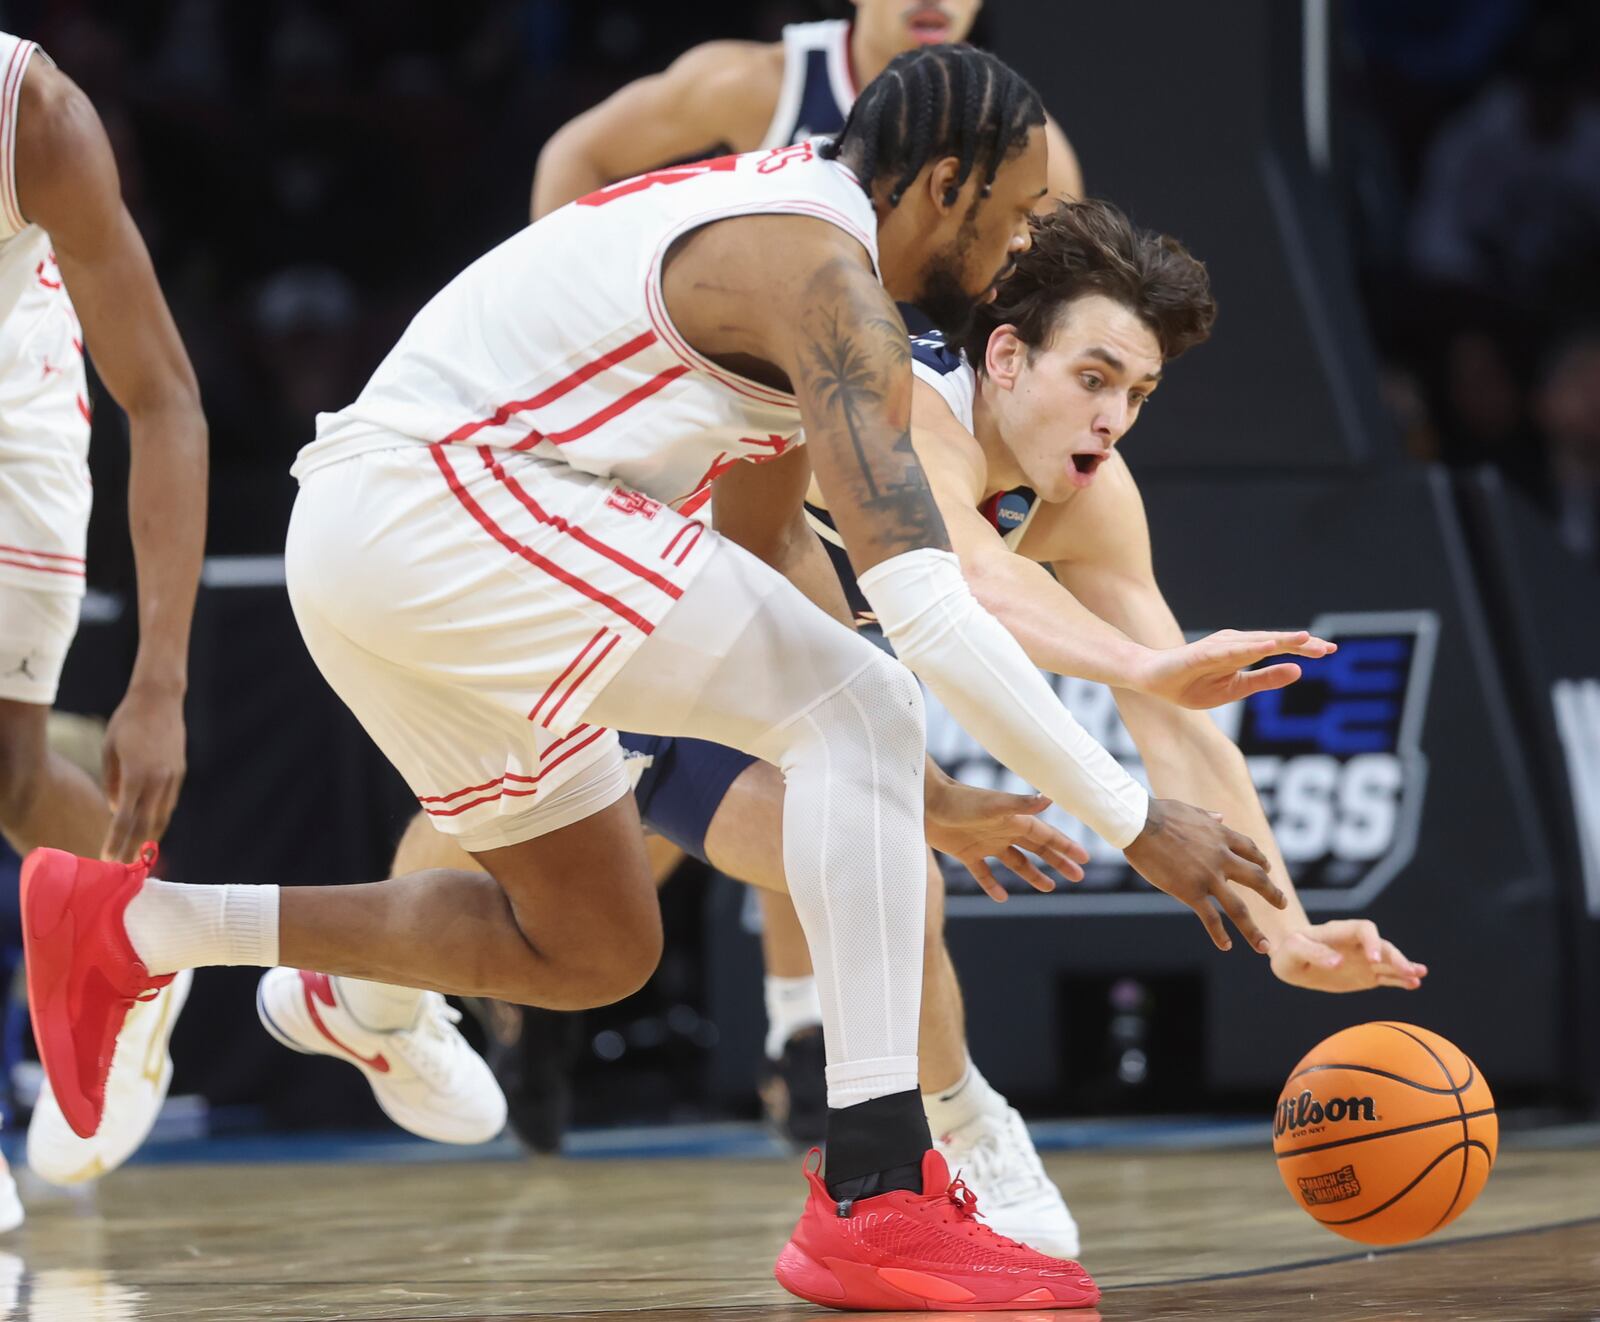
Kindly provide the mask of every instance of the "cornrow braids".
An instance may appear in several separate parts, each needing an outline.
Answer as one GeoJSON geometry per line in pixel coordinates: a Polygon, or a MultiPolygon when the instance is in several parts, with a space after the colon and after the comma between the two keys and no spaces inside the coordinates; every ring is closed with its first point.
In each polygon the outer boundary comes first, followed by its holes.
{"type": "Polygon", "coordinates": [[[1156,335],[1165,362],[1208,338],[1217,312],[1206,268],[1173,237],[1138,229],[1110,202],[1088,199],[1064,203],[1031,221],[1032,241],[990,302],[979,307],[963,348],[970,363],[982,373],[990,334],[1000,325],[1010,324],[1031,353],[1046,346],[1059,325],[1062,311],[1080,297],[1098,293],[1126,306],[1156,335]]]}
{"type": "Polygon", "coordinates": [[[1003,162],[1023,145],[1030,130],[1044,124],[1044,108],[1035,90],[1018,74],[994,56],[965,44],[948,44],[901,53],[860,93],[839,136],[822,147],[821,155],[849,163],[870,193],[880,181],[889,181],[888,203],[894,207],[927,164],[952,155],[959,161],[959,174],[944,198],[949,206],[976,169],[985,196],[1003,162]]]}

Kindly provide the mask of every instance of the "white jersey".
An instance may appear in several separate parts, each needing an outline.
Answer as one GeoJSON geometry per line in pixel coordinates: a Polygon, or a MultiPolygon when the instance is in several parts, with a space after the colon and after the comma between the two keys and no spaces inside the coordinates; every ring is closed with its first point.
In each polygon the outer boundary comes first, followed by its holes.
{"type": "Polygon", "coordinates": [[[662,263],[674,239],[715,219],[777,212],[812,216],[838,226],[860,242],[877,268],[876,221],[870,200],[848,168],[817,156],[812,143],[661,170],[610,186],[562,208],[517,234],[467,268],[421,310],[353,404],[317,419],[317,439],[301,452],[293,469],[297,478],[353,455],[411,443],[529,452],[593,475],[607,477],[688,513],[705,501],[714,477],[740,460],[769,460],[800,439],[799,408],[793,395],[727,371],[698,354],[674,328],[661,295],[662,263]]]}
{"type": "Polygon", "coordinates": [[[761,147],[774,148],[821,136],[834,136],[842,129],[858,94],[849,57],[850,22],[842,19],[785,25],[782,35],[784,67],[778,100],[761,147]]]}
{"type": "Polygon", "coordinates": [[[26,220],[20,209],[15,173],[16,124],[23,76],[32,57],[48,59],[33,42],[0,32],[0,583],[82,594],[86,532],[91,500],[88,469],[89,407],[81,328],[57,267],[48,234],[26,220]]]}

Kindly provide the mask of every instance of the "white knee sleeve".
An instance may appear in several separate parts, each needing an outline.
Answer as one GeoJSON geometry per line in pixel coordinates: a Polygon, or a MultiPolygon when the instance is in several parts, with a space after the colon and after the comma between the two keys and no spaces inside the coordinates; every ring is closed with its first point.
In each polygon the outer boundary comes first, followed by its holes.
{"type": "Polygon", "coordinates": [[[785,771],[784,862],[792,898],[808,939],[823,1013],[830,1106],[843,1106],[916,1087],[926,874],[923,835],[924,725],[920,688],[906,669],[884,657],[753,750],[785,771]]]}
{"type": "Polygon", "coordinates": [[[786,580],[737,546],[724,542],[673,610],[590,707],[590,720],[633,732],[707,739],[741,749],[781,767],[786,777],[783,850],[790,891],[810,945],[823,1011],[831,1106],[843,1106],[915,1087],[926,877],[923,813],[924,720],[920,689],[906,669],[817,608],[786,580]]]}

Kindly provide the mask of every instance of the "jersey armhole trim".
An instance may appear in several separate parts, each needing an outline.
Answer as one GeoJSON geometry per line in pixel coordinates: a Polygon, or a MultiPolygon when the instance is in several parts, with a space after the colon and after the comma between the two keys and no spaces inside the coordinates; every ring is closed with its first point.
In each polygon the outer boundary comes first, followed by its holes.
{"type": "Polygon", "coordinates": [[[760,145],[760,149],[769,150],[787,146],[799,111],[805,75],[806,52],[796,25],[786,25],[783,31],[782,42],[784,63],[779,93],[773,114],[760,145]]]}
{"type": "Polygon", "coordinates": [[[869,238],[845,214],[817,201],[797,200],[786,202],[761,202],[703,213],[686,219],[665,236],[652,258],[645,277],[645,299],[648,318],[660,337],[682,362],[719,382],[733,392],[764,403],[799,411],[796,397],[720,367],[697,352],[679,332],[668,314],[661,285],[663,261],[672,243],[692,231],[719,220],[767,214],[799,214],[829,221],[858,241],[867,251],[875,273],[881,280],[875,249],[869,238]]]}
{"type": "Polygon", "coordinates": [[[31,58],[39,49],[36,43],[20,40],[13,49],[0,82],[0,217],[11,232],[5,238],[13,237],[27,227],[29,222],[21,213],[15,175],[15,138],[22,81],[31,58]]]}

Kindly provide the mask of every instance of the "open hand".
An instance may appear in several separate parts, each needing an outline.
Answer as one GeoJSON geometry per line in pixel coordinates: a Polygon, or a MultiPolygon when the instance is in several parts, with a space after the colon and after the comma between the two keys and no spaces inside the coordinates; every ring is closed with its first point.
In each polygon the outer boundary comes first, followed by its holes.
{"type": "Polygon", "coordinates": [[[1228,704],[1256,693],[1285,687],[1301,678],[1301,667],[1291,661],[1256,669],[1248,668],[1270,656],[1285,654],[1317,659],[1337,651],[1337,645],[1303,631],[1285,632],[1224,630],[1180,647],[1154,650],[1139,684],[1140,690],[1187,708],[1206,709],[1228,704]]]}
{"type": "Polygon", "coordinates": [[[1008,893],[992,873],[987,860],[995,857],[1037,891],[1050,892],[1056,885],[1023,851],[1031,851],[1071,881],[1083,879],[1082,864],[1088,862],[1088,850],[1038,817],[1051,802],[1041,795],[1021,795],[970,786],[943,777],[942,782],[929,781],[925,805],[926,840],[935,849],[957,858],[992,899],[1004,903],[1008,893]]]}
{"type": "Polygon", "coordinates": [[[1427,973],[1427,966],[1407,959],[1393,943],[1383,938],[1373,921],[1362,919],[1340,919],[1312,925],[1275,938],[1271,955],[1272,972],[1285,983],[1314,990],[1336,993],[1391,987],[1416,990],[1427,973]]]}
{"type": "Polygon", "coordinates": [[[1249,944],[1260,953],[1267,953],[1271,946],[1234,885],[1253,889],[1276,908],[1285,909],[1288,900],[1268,875],[1269,862],[1252,840],[1224,825],[1219,815],[1173,800],[1151,799],[1145,830],[1123,851],[1127,860],[1145,879],[1195,911],[1218,949],[1229,950],[1232,943],[1221,917],[1225,913],[1249,944]]]}
{"type": "Polygon", "coordinates": [[[101,851],[104,858],[130,862],[143,840],[159,840],[170,821],[186,771],[185,736],[181,694],[130,688],[108,724],[103,751],[104,790],[114,815],[101,851]]]}

